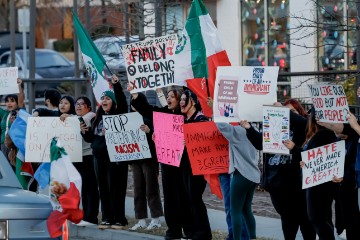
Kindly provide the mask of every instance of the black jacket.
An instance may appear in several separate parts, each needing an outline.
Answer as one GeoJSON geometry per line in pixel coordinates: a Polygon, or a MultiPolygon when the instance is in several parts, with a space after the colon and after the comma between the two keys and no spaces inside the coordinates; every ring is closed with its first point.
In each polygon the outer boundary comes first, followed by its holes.
{"type": "MultiPolygon", "coordinates": [[[[95,129],[99,127],[98,125],[103,121],[101,121],[97,124],[95,124],[95,119],[98,117],[103,117],[101,116],[97,116],[92,119],[92,125],[90,129],[83,134],[82,135],[85,141],[91,143],[91,147],[93,150],[93,154],[98,157],[101,158],[105,157],[109,157],[108,155],[106,143],[105,136],[101,136],[97,135],[94,134],[95,129]]],[[[110,115],[114,115],[127,113],[128,111],[128,107],[125,94],[124,93],[120,83],[115,83],[113,87],[115,94],[117,105],[117,106],[113,111],[108,113],[110,115]]]]}
{"type": "MultiPolygon", "coordinates": [[[[277,190],[282,190],[295,187],[301,188],[301,170],[299,164],[301,160],[301,155],[297,154],[292,154],[291,156],[285,155],[279,155],[264,153],[263,156],[263,164],[261,184],[264,189],[268,191],[277,190]],[[280,157],[278,164],[270,164],[275,157],[280,157]]],[[[301,146],[305,140],[305,131],[307,122],[306,118],[303,117],[290,111],[290,130],[293,136],[292,140],[297,146],[301,146]]],[[[257,131],[255,128],[251,127],[250,129],[247,129],[247,136],[249,140],[257,150],[262,150],[262,132],[257,131]]]]}

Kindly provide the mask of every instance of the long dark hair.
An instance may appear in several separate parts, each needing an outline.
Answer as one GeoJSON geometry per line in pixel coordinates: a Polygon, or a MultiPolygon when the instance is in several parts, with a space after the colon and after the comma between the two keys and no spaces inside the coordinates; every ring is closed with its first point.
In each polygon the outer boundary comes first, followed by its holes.
{"type": "Polygon", "coordinates": [[[314,107],[310,109],[310,113],[308,116],[308,118],[306,130],[306,138],[304,143],[303,146],[321,129],[325,129],[317,123],[316,118],[316,114],[315,109],[314,107]]]}
{"type": "Polygon", "coordinates": [[[68,114],[76,115],[75,108],[75,102],[73,98],[74,97],[68,96],[63,96],[60,100],[61,103],[61,100],[66,99],[70,104],[70,108],[68,112],[65,113],[68,114]]]}
{"type": "MultiPolygon", "coordinates": [[[[102,116],[106,114],[102,107],[103,106],[101,106],[97,109],[96,114],[94,121],[92,125],[92,129],[95,129],[96,127],[102,119],[102,116]]],[[[109,112],[107,113],[110,115],[115,115],[117,114],[116,109],[116,103],[115,105],[113,101],[112,104],[112,105],[109,112]]]]}
{"type": "Polygon", "coordinates": [[[190,98],[194,101],[195,105],[195,109],[198,111],[202,111],[202,109],[199,101],[198,100],[198,99],[195,93],[194,93],[190,90],[188,89],[183,92],[183,93],[186,97],[186,101],[185,105],[189,104],[190,98]]]}

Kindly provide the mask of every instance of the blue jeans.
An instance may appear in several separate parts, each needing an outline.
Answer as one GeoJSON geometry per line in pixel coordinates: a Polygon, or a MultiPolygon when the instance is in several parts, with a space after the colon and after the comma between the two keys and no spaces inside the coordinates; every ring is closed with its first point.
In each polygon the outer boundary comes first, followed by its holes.
{"type": "MultiPolygon", "coordinates": [[[[232,240],[233,238],[232,224],[231,220],[230,209],[230,179],[231,175],[227,174],[219,174],[220,185],[223,196],[224,206],[225,206],[226,220],[228,227],[228,235],[226,239],[227,240],[232,240]]],[[[245,221],[243,221],[243,226],[242,228],[243,230],[241,234],[241,240],[249,240],[249,236],[245,221]]]]}

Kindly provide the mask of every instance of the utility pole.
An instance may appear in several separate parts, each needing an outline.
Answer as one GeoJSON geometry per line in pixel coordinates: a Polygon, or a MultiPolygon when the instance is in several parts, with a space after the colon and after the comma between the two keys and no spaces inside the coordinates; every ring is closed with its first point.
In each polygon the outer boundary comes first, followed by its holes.
{"type": "Polygon", "coordinates": [[[10,0],[10,34],[11,42],[10,40],[11,58],[11,66],[14,67],[15,65],[15,40],[16,42],[15,35],[15,4],[14,0],[10,0]]]}
{"type": "Polygon", "coordinates": [[[155,37],[159,37],[162,36],[162,21],[164,8],[164,4],[163,0],[157,0],[155,4],[155,37]]]}
{"type": "MultiPolygon", "coordinates": [[[[35,42],[35,38],[36,18],[36,0],[30,0],[30,24],[29,45],[29,79],[34,81],[35,77],[35,67],[36,69],[35,62],[35,46],[36,48],[35,42]]],[[[29,98],[28,96],[29,102],[29,111],[33,111],[31,110],[35,108],[35,82],[31,81],[29,85],[29,98]]]]}

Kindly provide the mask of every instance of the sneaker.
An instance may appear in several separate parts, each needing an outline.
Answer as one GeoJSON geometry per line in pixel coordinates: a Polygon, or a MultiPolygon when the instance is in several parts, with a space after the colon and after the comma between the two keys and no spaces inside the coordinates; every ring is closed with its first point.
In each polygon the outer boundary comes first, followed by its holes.
{"type": "Polygon", "coordinates": [[[147,226],[146,230],[151,230],[160,228],[161,226],[160,220],[158,219],[154,220],[156,219],[152,219],[152,220],[148,226],[147,226]]]}
{"type": "Polygon", "coordinates": [[[102,221],[98,226],[99,229],[106,229],[111,228],[111,226],[110,222],[106,221],[102,221]]]}
{"type": "Polygon", "coordinates": [[[83,227],[90,226],[94,226],[95,224],[85,221],[81,220],[78,224],[75,225],[78,226],[83,227]]]}
{"type": "Polygon", "coordinates": [[[138,230],[139,229],[144,229],[146,227],[146,223],[145,219],[140,219],[134,226],[129,229],[129,230],[134,231],[138,230]]]}
{"type": "Polygon", "coordinates": [[[111,225],[112,230],[113,229],[125,229],[125,228],[127,225],[127,223],[123,223],[117,222],[111,225]]]}

